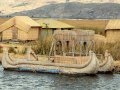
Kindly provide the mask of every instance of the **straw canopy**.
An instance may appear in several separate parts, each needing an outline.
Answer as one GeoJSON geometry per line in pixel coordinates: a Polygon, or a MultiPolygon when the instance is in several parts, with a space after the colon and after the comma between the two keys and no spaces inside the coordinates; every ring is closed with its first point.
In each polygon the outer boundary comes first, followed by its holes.
{"type": "Polygon", "coordinates": [[[115,19],[117,20],[113,19],[115,20],[110,20],[107,25],[105,30],[112,30],[110,29],[114,30],[113,29],[115,30],[120,29],[120,19],[115,19]]]}
{"type": "Polygon", "coordinates": [[[42,25],[42,28],[46,28],[46,24],[47,26],[47,28],[73,28],[75,27],[70,25],[57,20],[51,19],[40,19],[36,21],[40,24],[41,27],[42,25]]]}
{"type": "Polygon", "coordinates": [[[0,32],[1,32],[13,26],[14,26],[26,32],[27,32],[31,29],[29,28],[36,27],[41,27],[39,24],[27,16],[16,16],[10,19],[4,23],[0,25],[0,32]]]}

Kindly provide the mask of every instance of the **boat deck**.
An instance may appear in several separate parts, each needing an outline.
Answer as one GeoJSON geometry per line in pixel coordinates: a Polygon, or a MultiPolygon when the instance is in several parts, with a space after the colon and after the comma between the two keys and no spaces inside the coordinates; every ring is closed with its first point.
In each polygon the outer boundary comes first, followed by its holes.
{"type": "MultiPolygon", "coordinates": [[[[50,60],[49,61],[47,56],[43,56],[39,55],[38,57],[38,61],[41,61],[41,63],[50,63],[48,62],[57,63],[70,64],[83,64],[87,62],[90,58],[91,57],[85,56],[74,56],[76,57],[70,56],[61,56],[57,55],[55,56],[51,56],[50,60]]],[[[22,55],[14,54],[11,53],[10,56],[13,56],[11,57],[16,58],[20,60],[25,60],[26,59],[26,55],[22,55]]],[[[30,57],[32,61],[35,60],[36,62],[36,60],[31,54],[31,57],[30,57]]],[[[15,60],[14,58],[13,60],[15,60]]]]}

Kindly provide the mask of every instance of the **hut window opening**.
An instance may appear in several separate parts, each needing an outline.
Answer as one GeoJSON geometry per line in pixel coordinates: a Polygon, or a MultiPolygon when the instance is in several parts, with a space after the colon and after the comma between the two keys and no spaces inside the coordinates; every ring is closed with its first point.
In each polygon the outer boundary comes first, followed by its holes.
{"type": "Polygon", "coordinates": [[[68,53],[69,51],[69,41],[66,41],[66,47],[67,45],[66,49],[68,53]]]}
{"type": "Polygon", "coordinates": [[[62,45],[61,41],[57,41],[56,44],[56,54],[58,54],[58,55],[62,53],[61,50],[62,52],[61,47],[62,49],[62,45]]]}

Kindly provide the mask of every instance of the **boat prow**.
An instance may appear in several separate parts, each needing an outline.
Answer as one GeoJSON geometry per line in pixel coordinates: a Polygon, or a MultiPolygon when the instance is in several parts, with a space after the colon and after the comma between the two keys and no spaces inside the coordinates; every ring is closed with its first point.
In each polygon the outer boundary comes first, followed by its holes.
{"type": "MultiPolygon", "coordinates": [[[[76,63],[78,58],[79,61],[80,57],[76,57],[76,58],[65,56],[61,56],[62,58],[70,60],[74,60],[75,63],[70,64],[68,63],[64,64],[66,63],[49,62],[51,61],[49,59],[48,62],[42,62],[38,60],[39,61],[24,59],[15,59],[15,57],[13,61],[13,57],[10,56],[8,52],[8,50],[9,49],[5,48],[4,47],[3,52],[2,65],[4,69],[17,70],[21,70],[25,71],[23,70],[27,71],[26,70],[38,72],[56,73],[65,74],[96,74],[98,71],[99,65],[98,60],[95,54],[96,53],[90,52],[86,62],[81,64],[76,63]]],[[[53,59],[58,58],[59,58],[58,56],[53,59]]]]}
{"type": "Polygon", "coordinates": [[[112,71],[114,67],[114,63],[113,65],[114,61],[112,55],[110,53],[109,54],[107,50],[105,53],[105,58],[103,62],[99,64],[99,72],[105,72],[103,73],[108,72],[112,72],[112,71]]]}

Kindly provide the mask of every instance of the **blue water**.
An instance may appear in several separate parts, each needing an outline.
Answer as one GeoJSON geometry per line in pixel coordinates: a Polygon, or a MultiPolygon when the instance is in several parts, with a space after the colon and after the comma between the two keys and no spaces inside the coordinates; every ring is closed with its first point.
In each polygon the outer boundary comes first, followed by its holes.
{"type": "Polygon", "coordinates": [[[24,72],[8,71],[4,71],[1,65],[0,67],[0,90],[120,90],[120,75],[118,74],[100,74],[93,76],[73,76],[61,75],[55,74],[37,73],[24,72]]]}

